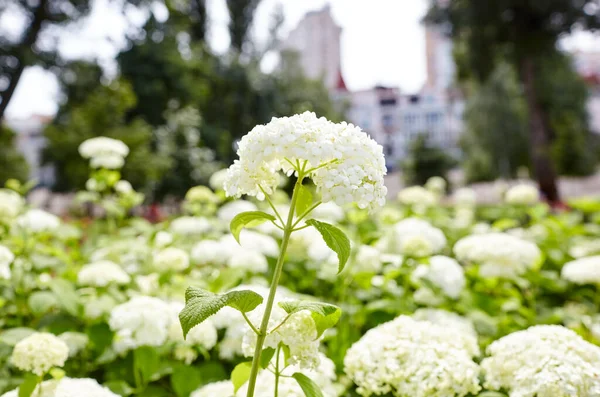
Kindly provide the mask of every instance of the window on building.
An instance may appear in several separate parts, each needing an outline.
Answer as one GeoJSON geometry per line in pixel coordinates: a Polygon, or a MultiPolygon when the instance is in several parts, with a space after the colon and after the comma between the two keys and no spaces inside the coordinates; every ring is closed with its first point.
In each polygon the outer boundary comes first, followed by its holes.
{"type": "Polygon", "coordinates": [[[386,114],[384,116],[383,114],[382,122],[385,127],[389,127],[393,125],[393,119],[392,115],[386,114]]]}

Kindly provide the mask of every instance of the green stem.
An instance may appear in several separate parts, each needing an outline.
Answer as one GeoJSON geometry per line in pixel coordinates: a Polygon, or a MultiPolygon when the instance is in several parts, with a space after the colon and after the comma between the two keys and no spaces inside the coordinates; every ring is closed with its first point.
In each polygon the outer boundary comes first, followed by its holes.
{"type": "Polygon", "coordinates": [[[251,369],[248,385],[247,397],[253,397],[260,365],[260,360],[265,339],[267,335],[268,325],[274,302],[277,288],[283,267],[285,254],[286,253],[293,227],[295,207],[298,197],[299,187],[302,183],[304,175],[300,173],[295,185],[291,201],[290,210],[288,215],[287,222],[284,227],[284,232],[280,249],[280,253],[275,268],[266,305],[265,310],[257,336],[256,346],[251,369]]]}
{"type": "Polygon", "coordinates": [[[258,335],[260,334],[259,330],[256,328],[247,316],[246,313],[242,312],[242,314],[243,318],[244,318],[251,329],[258,335]]]}
{"type": "Polygon", "coordinates": [[[280,346],[278,346],[276,350],[276,355],[275,374],[275,382],[274,397],[278,397],[278,391],[280,372],[279,368],[280,354],[280,346]]]}

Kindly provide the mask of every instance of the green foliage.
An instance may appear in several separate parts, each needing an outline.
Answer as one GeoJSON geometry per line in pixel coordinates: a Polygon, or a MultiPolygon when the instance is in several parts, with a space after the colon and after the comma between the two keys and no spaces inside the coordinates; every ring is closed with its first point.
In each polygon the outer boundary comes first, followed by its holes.
{"type": "Polygon", "coordinates": [[[23,383],[19,386],[18,397],[31,397],[36,387],[40,381],[40,377],[30,373],[25,374],[23,383]]]}
{"type": "Polygon", "coordinates": [[[303,184],[302,184],[297,187],[298,188],[296,206],[295,211],[296,209],[296,215],[299,216],[303,215],[305,211],[309,209],[311,205],[313,200],[313,196],[311,192],[309,187],[303,184]]]}
{"type": "Polygon", "coordinates": [[[231,376],[231,380],[234,386],[234,393],[238,391],[240,387],[247,382],[250,376],[252,364],[251,362],[242,362],[235,367],[232,372],[231,376]]]}
{"type": "Polygon", "coordinates": [[[306,224],[314,227],[320,233],[328,247],[336,253],[338,258],[339,264],[338,273],[343,270],[350,256],[351,248],[350,241],[346,235],[338,228],[330,224],[312,219],[306,221],[306,224]]]}
{"type": "Polygon", "coordinates": [[[309,310],[317,328],[317,337],[321,336],[325,330],[334,326],[339,320],[341,316],[341,309],[337,306],[321,302],[303,301],[288,301],[284,302],[280,302],[279,305],[287,314],[293,314],[305,310],[309,310]]]}
{"type": "Polygon", "coordinates": [[[501,177],[508,178],[516,176],[518,168],[529,164],[526,106],[515,74],[510,66],[506,64],[500,64],[491,76],[489,80],[482,84],[471,82],[465,115],[466,130],[461,137],[461,144],[464,154],[464,167],[467,180],[471,182],[486,180],[491,180],[501,177]]]}
{"type": "Polygon", "coordinates": [[[407,157],[401,164],[404,180],[409,184],[424,184],[430,177],[439,176],[445,178],[448,171],[453,167],[455,163],[454,159],[441,149],[430,144],[427,134],[419,134],[410,144],[407,157]]]}
{"type": "Polygon", "coordinates": [[[121,81],[117,81],[107,86],[99,86],[81,103],[72,103],[68,102],[64,105],[69,111],[62,111],[63,115],[55,120],[53,124],[47,127],[44,133],[49,142],[44,151],[44,159],[46,163],[51,163],[55,166],[57,182],[54,188],[60,191],[67,191],[83,187],[88,176],[89,171],[86,160],[82,159],[78,152],[79,145],[87,139],[98,136],[105,136],[121,140],[131,149],[122,172],[123,178],[131,182],[134,187],[149,187],[158,180],[169,166],[169,160],[154,153],[151,146],[153,137],[152,128],[140,119],[135,119],[128,123],[126,117],[127,113],[137,102],[129,84],[121,81]]]}
{"type": "Polygon", "coordinates": [[[299,372],[292,374],[292,376],[297,382],[302,389],[306,397],[322,397],[324,396],[318,385],[313,381],[305,375],[299,372]]]}
{"type": "Polygon", "coordinates": [[[223,294],[216,294],[194,287],[189,287],[186,291],[186,305],[179,315],[184,337],[186,336],[190,329],[206,320],[209,317],[215,314],[226,305],[244,313],[251,311],[261,304],[263,300],[262,296],[252,291],[247,290],[239,291],[233,291],[223,294]]]}
{"type": "Polygon", "coordinates": [[[28,178],[29,168],[27,162],[21,153],[16,148],[16,134],[6,126],[0,124],[0,186],[3,186],[10,179],[16,179],[24,183],[28,178]]]}
{"type": "Polygon", "coordinates": [[[229,13],[230,19],[228,27],[231,41],[231,46],[240,54],[244,49],[244,45],[247,43],[255,12],[261,0],[227,0],[226,2],[229,13]]]}
{"type": "Polygon", "coordinates": [[[254,227],[259,225],[267,221],[275,221],[275,217],[267,213],[260,211],[250,211],[246,212],[243,212],[235,216],[232,220],[230,224],[230,229],[232,234],[239,243],[239,236],[243,228],[248,227],[254,227]]]}

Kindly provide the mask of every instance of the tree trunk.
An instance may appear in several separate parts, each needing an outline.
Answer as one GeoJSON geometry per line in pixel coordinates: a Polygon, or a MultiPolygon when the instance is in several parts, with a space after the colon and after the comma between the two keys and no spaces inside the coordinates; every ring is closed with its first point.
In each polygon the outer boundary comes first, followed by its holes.
{"type": "Polygon", "coordinates": [[[17,86],[25,68],[31,62],[28,62],[33,52],[32,48],[37,40],[40,31],[44,22],[47,18],[47,12],[46,8],[49,0],[41,0],[39,6],[35,9],[33,19],[26,31],[23,40],[18,46],[14,55],[17,60],[17,66],[9,77],[9,83],[7,88],[1,93],[0,110],[0,122],[4,117],[5,112],[13,96],[17,86]]]}
{"type": "Polygon", "coordinates": [[[551,152],[549,134],[544,118],[544,114],[537,97],[535,82],[535,64],[533,58],[525,58],[521,63],[521,80],[523,84],[525,93],[529,116],[530,144],[531,158],[534,174],[539,186],[541,192],[550,204],[556,203],[560,201],[556,180],[556,175],[550,152],[551,152]]]}

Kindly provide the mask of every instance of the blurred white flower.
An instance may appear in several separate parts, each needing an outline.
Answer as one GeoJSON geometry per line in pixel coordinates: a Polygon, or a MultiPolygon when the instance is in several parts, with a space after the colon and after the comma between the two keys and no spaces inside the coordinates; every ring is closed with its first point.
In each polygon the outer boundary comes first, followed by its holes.
{"type": "Polygon", "coordinates": [[[23,339],[16,344],[13,350],[10,360],[13,365],[23,371],[31,372],[36,375],[41,376],[45,374],[53,367],[62,367],[69,356],[69,347],[63,340],[52,334],[44,332],[37,332],[23,339]]]}
{"type": "Polygon", "coordinates": [[[115,183],[114,187],[115,191],[119,193],[124,195],[132,192],[133,190],[131,183],[125,180],[120,180],[115,183]]]}
{"type": "Polygon", "coordinates": [[[466,282],[463,269],[457,261],[450,257],[439,255],[429,257],[429,265],[421,264],[412,272],[412,279],[416,282],[422,279],[426,279],[438,287],[449,297],[456,300],[465,286],[466,282]]]}
{"type": "Polygon", "coordinates": [[[539,193],[538,189],[534,186],[523,184],[513,186],[506,191],[505,196],[505,200],[508,204],[517,205],[531,205],[539,202],[539,193]]]}
{"type": "Polygon", "coordinates": [[[179,248],[173,247],[168,247],[157,252],[154,257],[153,262],[154,268],[158,271],[183,271],[189,267],[189,257],[186,251],[179,248]]]}
{"type": "Polygon", "coordinates": [[[420,208],[421,209],[425,209],[433,206],[437,204],[438,200],[437,196],[430,191],[420,186],[411,186],[403,189],[398,193],[397,198],[400,203],[406,205],[420,208]]]}
{"type": "Polygon", "coordinates": [[[16,225],[33,233],[51,232],[60,226],[60,219],[56,216],[40,209],[30,209],[24,214],[19,216],[16,220],[16,225]]]}
{"type": "Polygon", "coordinates": [[[170,231],[175,234],[184,235],[189,235],[202,234],[207,232],[211,230],[212,226],[208,219],[203,217],[182,216],[177,218],[172,221],[169,227],[170,231]]]}
{"type": "MultiPolygon", "coordinates": [[[[95,379],[87,378],[79,378],[77,379],[65,377],[58,380],[51,380],[45,381],[38,385],[31,396],[40,397],[121,397],[114,393],[107,388],[99,384],[95,379]]],[[[2,395],[2,397],[18,397],[20,391],[16,389],[2,395]]]]}
{"type": "Polygon", "coordinates": [[[413,218],[407,218],[395,224],[392,229],[392,234],[384,237],[377,243],[377,247],[388,253],[394,253],[416,257],[423,257],[432,255],[441,251],[446,246],[446,239],[444,234],[440,229],[436,228],[426,221],[421,219],[413,218]]]}
{"type": "Polygon", "coordinates": [[[477,201],[477,196],[474,190],[469,188],[460,188],[455,191],[453,195],[453,199],[456,206],[463,207],[472,207],[476,205],[477,201]]]}
{"type": "Polygon", "coordinates": [[[219,190],[224,190],[224,184],[227,178],[228,169],[222,169],[221,170],[214,172],[211,176],[209,180],[209,185],[212,189],[216,191],[219,190]]]}
{"type": "Polygon", "coordinates": [[[129,148],[122,141],[106,137],[96,137],[87,140],[81,143],[78,149],[81,156],[88,159],[102,156],[113,155],[121,157],[126,157],[129,153],[129,148]]]}
{"type": "Polygon", "coordinates": [[[24,201],[22,197],[17,193],[13,191],[8,189],[4,189],[0,188],[0,223],[8,223],[18,216],[20,212],[24,205],[24,201]]]}
{"type": "Polygon", "coordinates": [[[243,200],[234,200],[223,205],[217,212],[217,217],[228,227],[233,218],[237,215],[243,212],[255,211],[259,210],[258,209],[255,204],[249,201],[243,200]]]}
{"type": "Polygon", "coordinates": [[[480,363],[485,375],[485,387],[493,390],[506,389],[511,396],[528,397],[564,397],[568,396],[587,397],[595,397],[600,395],[600,348],[586,341],[574,332],[561,326],[551,325],[540,325],[510,334],[492,343],[487,350],[489,356],[480,363]]]}
{"type": "Polygon", "coordinates": [[[111,261],[105,260],[101,260],[83,266],[78,273],[78,283],[82,285],[86,285],[98,287],[104,287],[112,283],[117,284],[128,284],[130,281],[130,276],[117,264],[111,261]]]}
{"type": "Polygon", "coordinates": [[[173,242],[173,236],[171,233],[164,231],[161,231],[157,232],[154,238],[154,242],[155,246],[160,248],[165,247],[169,245],[173,242]]]}
{"type": "Polygon", "coordinates": [[[564,265],[561,272],[561,277],[564,279],[576,284],[600,284],[600,255],[596,255],[577,259],[569,262],[564,265]]]}
{"type": "Polygon", "coordinates": [[[14,254],[4,245],[0,245],[0,279],[11,280],[11,274],[10,265],[15,258],[14,254]]]}
{"type": "Polygon", "coordinates": [[[332,223],[336,223],[341,221],[345,218],[345,213],[344,209],[335,203],[330,201],[326,203],[321,204],[315,208],[311,214],[311,218],[317,219],[323,221],[332,223]]]}

